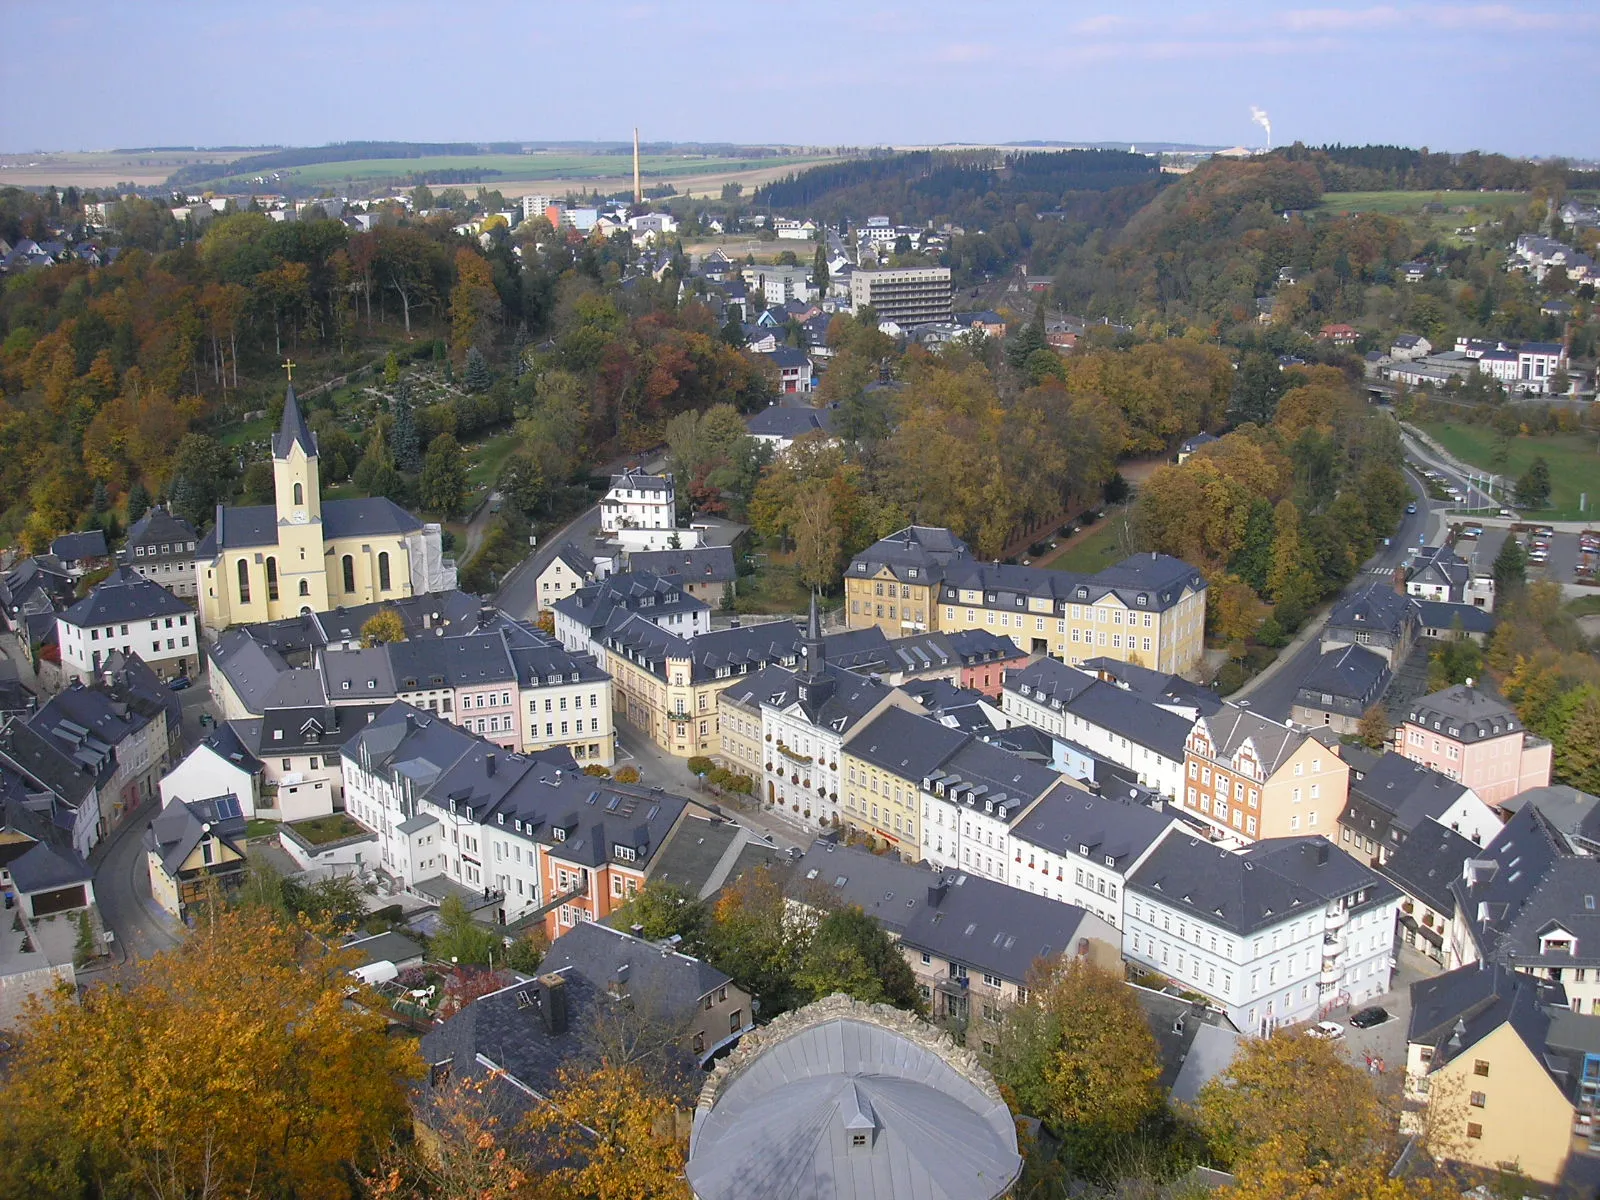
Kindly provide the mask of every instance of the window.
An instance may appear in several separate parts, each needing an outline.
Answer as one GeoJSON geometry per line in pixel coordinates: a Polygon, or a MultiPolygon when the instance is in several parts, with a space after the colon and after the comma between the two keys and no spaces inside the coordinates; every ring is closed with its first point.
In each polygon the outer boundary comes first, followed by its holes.
{"type": "Polygon", "coordinates": [[[293,485],[293,504],[300,507],[303,503],[303,488],[301,483],[297,482],[293,485]]]}
{"type": "Polygon", "coordinates": [[[273,556],[265,559],[265,570],[267,585],[268,601],[277,601],[279,597],[279,584],[276,560],[273,556]]]}
{"type": "Polygon", "coordinates": [[[298,592],[301,597],[309,597],[310,593],[309,582],[303,578],[299,583],[298,592]]]}
{"type": "Polygon", "coordinates": [[[1477,1108],[1482,1108],[1486,1107],[1486,1093],[1479,1091],[1475,1091],[1470,1094],[1470,1105],[1477,1108]]]}
{"type": "Polygon", "coordinates": [[[1481,1077],[1487,1077],[1489,1074],[1489,1063],[1485,1060],[1475,1060],[1474,1065],[1474,1075],[1481,1077]]]}
{"type": "Polygon", "coordinates": [[[378,554],[379,589],[386,591],[391,589],[390,565],[389,554],[385,551],[378,554]]]}
{"type": "Polygon", "coordinates": [[[354,563],[353,556],[347,554],[342,557],[342,567],[343,585],[345,593],[353,593],[355,589],[354,563]]]}
{"type": "Polygon", "coordinates": [[[1479,1123],[1469,1122],[1467,1126],[1467,1138],[1476,1140],[1482,1138],[1482,1125],[1479,1123]]]}
{"type": "Polygon", "coordinates": [[[250,588],[248,570],[248,565],[245,559],[241,558],[237,564],[239,600],[242,605],[250,602],[250,588]]]}

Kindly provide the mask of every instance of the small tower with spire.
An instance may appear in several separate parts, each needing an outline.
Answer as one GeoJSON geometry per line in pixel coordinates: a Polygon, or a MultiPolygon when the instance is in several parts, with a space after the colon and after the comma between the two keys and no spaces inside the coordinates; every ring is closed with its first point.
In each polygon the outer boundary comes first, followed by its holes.
{"type": "Polygon", "coordinates": [[[282,422],[272,441],[277,548],[262,561],[263,579],[259,585],[268,605],[269,619],[307,609],[320,612],[330,606],[325,556],[318,449],[315,437],[307,424],[291,381],[287,385],[282,422]]]}
{"type": "Polygon", "coordinates": [[[796,672],[797,695],[799,700],[814,708],[825,702],[833,693],[836,680],[826,671],[825,650],[821,629],[819,606],[817,592],[812,592],[806,632],[800,647],[800,669],[796,672]]]}

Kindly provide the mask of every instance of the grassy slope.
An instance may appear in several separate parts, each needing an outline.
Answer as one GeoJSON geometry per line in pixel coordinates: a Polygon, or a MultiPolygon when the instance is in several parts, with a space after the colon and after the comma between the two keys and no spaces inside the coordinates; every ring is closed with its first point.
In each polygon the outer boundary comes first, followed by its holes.
{"type": "MultiPolygon", "coordinates": [[[[1543,455],[1550,467],[1552,482],[1552,507],[1537,514],[1552,519],[1578,519],[1585,515],[1578,511],[1579,493],[1587,492],[1589,499],[1588,515],[1593,515],[1600,503],[1600,458],[1592,439],[1578,435],[1560,435],[1549,437],[1516,437],[1510,442],[1507,465],[1503,473],[1513,481],[1527,470],[1534,458],[1543,455]]],[[[1486,426],[1434,421],[1422,427],[1452,454],[1465,462],[1489,470],[1495,439],[1495,433],[1486,426]]]]}
{"type": "Polygon", "coordinates": [[[1318,206],[1319,211],[1342,213],[1370,212],[1396,214],[1420,212],[1424,205],[1437,200],[1449,207],[1490,208],[1520,204],[1527,199],[1527,193],[1509,192],[1446,191],[1435,192],[1416,191],[1380,191],[1376,192],[1326,192],[1318,206]]]}

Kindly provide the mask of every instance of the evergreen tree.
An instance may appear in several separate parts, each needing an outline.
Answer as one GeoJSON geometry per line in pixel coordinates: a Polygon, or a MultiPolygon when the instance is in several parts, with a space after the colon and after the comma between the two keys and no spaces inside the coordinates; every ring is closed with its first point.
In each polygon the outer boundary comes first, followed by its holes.
{"type": "Polygon", "coordinates": [[[1521,543],[1514,537],[1508,535],[1493,563],[1492,571],[1498,600],[1502,600],[1513,592],[1520,589],[1526,583],[1526,557],[1521,543]]]}
{"type": "Polygon", "coordinates": [[[1548,508],[1551,490],[1550,470],[1547,461],[1541,456],[1534,459],[1527,471],[1515,484],[1515,499],[1519,507],[1538,509],[1548,508]]]}
{"type": "Polygon", "coordinates": [[[825,243],[819,243],[814,253],[813,264],[813,282],[819,294],[825,294],[829,285],[830,277],[825,243]]]}
{"type": "Polygon", "coordinates": [[[150,506],[150,496],[142,482],[135,482],[129,490],[127,503],[129,524],[143,516],[150,506]]]}
{"type": "Polygon", "coordinates": [[[94,487],[91,504],[92,511],[97,514],[106,512],[110,506],[109,496],[105,484],[98,480],[94,487]]]}
{"type": "Polygon", "coordinates": [[[463,382],[467,392],[480,393],[488,390],[492,381],[487,362],[477,346],[469,347],[466,355],[463,382]]]}
{"type": "Polygon", "coordinates": [[[1006,357],[1013,367],[1022,370],[1036,351],[1048,349],[1044,327],[1043,310],[1042,305],[1036,309],[1033,318],[1006,342],[1006,357]]]}
{"type": "Polygon", "coordinates": [[[197,497],[196,491],[185,476],[179,476],[174,479],[170,489],[169,504],[172,513],[198,527],[206,513],[203,498],[197,497]]]}
{"type": "Polygon", "coordinates": [[[460,508],[466,489],[466,471],[460,446],[452,435],[445,433],[435,438],[430,445],[423,467],[420,484],[420,497],[424,508],[448,517],[453,516],[460,508]]]}
{"type": "Polygon", "coordinates": [[[391,432],[393,443],[393,459],[397,469],[406,472],[415,472],[421,468],[420,434],[417,428],[409,380],[402,380],[396,392],[394,403],[394,420],[391,432]]]}

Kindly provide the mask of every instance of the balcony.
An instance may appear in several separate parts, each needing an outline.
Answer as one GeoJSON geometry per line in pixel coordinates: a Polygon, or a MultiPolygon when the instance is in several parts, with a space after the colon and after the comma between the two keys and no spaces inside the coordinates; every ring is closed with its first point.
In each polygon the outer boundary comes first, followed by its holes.
{"type": "Polygon", "coordinates": [[[1323,954],[1324,958],[1340,956],[1347,948],[1348,942],[1344,931],[1325,933],[1324,938],[1323,954]]]}
{"type": "Polygon", "coordinates": [[[1337,960],[1330,960],[1325,958],[1319,976],[1319,985],[1323,987],[1331,987],[1337,985],[1341,976],[1341,969],[1337,960]]]}
{"type": "Polygon", "coordinates": [[[1342,907],[1335,907],[1325,910],[1325,930],[1331,931],[1343,929],[1349,922],[1349,910],[1342,907]]]}

